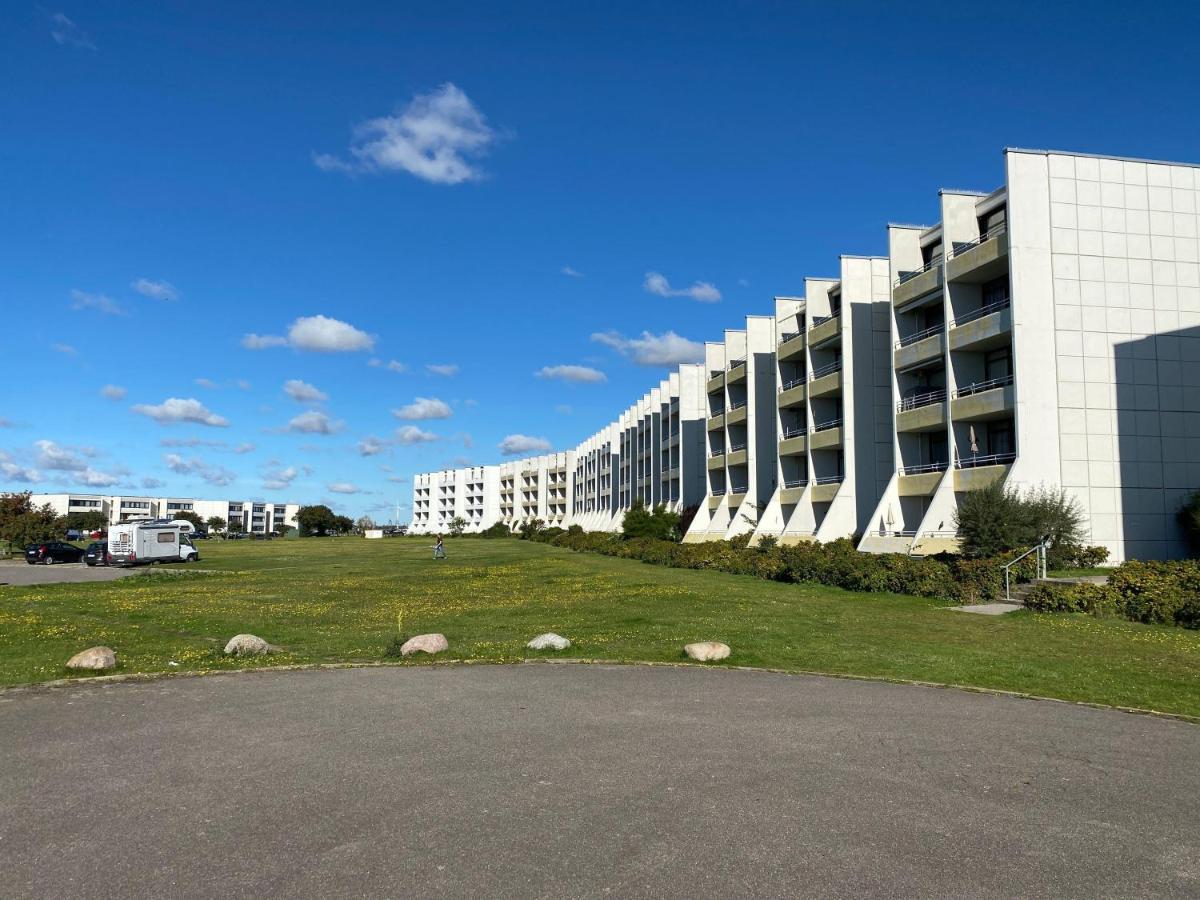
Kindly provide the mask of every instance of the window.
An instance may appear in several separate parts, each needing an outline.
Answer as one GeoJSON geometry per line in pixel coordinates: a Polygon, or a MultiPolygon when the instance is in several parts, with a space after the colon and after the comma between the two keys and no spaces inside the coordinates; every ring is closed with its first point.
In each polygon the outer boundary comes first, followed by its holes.
{"type": "Polygon", "coordinates": [[[1010,295],[1008,274],[983,284],[981,289],[982,305],[987,306],[1009,300],[1010,295]]]}
{"type": "Polygon", "coordinates": [[[1012,454],[1016,453],[1014,430],[1012,420],[989,422],[987,437],[988,453],[993,454],[1012,454]]]}
{"type": "Polygon", "coordinates": [[[158,544],[171,544],[175,543],[175,533],[173,532],[161,531],[157,533],[156,539],[158,544]]]}
{"type": "Polygon", "coordinates": [[[1011,349],[1006,347],[986,352],[985,358],[985,380],[989,381],[995,379],[1012,376],[1011,349]]]}
{"type": "Polygon", "coordinates": [[[992,211],[982,216],[978,217],[978,224],[980,235],[983,236],[993,229],[998,229],[1002,227],[1006,224],[1006,206],[1001,206],[1000,208],[992,211]]]}
{"type": "Polygon", "coordinates": [[[927,247],[922,247],[922,260],[925,265],[940,261],[943,254],[943,246],[940,241],[927,247]]]}

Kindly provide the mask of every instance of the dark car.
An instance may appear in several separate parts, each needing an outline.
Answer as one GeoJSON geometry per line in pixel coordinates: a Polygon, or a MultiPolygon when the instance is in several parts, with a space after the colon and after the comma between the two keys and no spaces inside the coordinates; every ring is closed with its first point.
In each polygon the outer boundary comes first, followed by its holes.
{"type": "Polygon", "coordinates": [[[59,562],[79,562],[84,555],[84,551],[80,548],[71,544],[58,541],[49,541],[31,545],[26,550],[26,561],[30,564],[42,563],[47,565],[59,562]]]}
{"type": "Polygon", "coordinates": [[[94,542],[89,545],[84,553],[83,560],[88,566],[106,566],[110,564],[111,560],[107,544],[103,542],[94,542]]]}

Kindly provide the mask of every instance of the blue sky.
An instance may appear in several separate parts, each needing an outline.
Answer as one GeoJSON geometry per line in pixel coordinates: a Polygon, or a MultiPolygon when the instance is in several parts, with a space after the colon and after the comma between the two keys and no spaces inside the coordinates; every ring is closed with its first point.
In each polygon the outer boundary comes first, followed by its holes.
{"type": "Polygon", "coordinates": [[[574,446],[661,380],[665,366],[753,313],[770,313],[772,295],[800,293],[803,276],[834,273],[837,255],[884,253],[886,221],[931,221],[939,186],[990,190],[1002,181],[1003,147],[1016,145],[1200,162],[1200,83],[1194,63],[1200,23],[1195,7],[1165,3],[1139,9],[1102,4],[919,5],[799,4],[496,4],[95,2],[67,6],[6,3],[0,16],[0,300],[6,390],[0,394],[0,490],[102,490],[327,502],[350,515],[408,506],[411,473],[454,464],[498,462],[504,446],[574,446]]]}

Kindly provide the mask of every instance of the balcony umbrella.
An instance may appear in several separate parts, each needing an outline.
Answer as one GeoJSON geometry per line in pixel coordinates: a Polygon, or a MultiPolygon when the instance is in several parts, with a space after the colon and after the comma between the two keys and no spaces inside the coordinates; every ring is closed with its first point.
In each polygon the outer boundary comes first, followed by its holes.
{"type": "Polygon", "coordinates": [[[974,461],[979,449],[975,430],[973,424],[969,428],[969,436],[970,448],[974,461]]]}

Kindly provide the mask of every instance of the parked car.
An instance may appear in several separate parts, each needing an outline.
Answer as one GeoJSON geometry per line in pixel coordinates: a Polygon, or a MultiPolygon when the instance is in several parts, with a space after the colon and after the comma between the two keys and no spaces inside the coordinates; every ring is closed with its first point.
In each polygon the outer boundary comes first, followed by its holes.
{"type": "Polygon", "coordinates": [[[82,560],[89,566],[106,566],[110,564],[111,559],[106,542],[93,542],[87,547],[82,560]]]}
{"type": "Polygon", "coordinates": [[[26,548],[26,561],[30,564],[51,564],[59,562],[79,562],[84,555],[84,550],[74,545],[59,541],[48,541],[37,544],[32,544],[26,548]]]}

